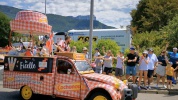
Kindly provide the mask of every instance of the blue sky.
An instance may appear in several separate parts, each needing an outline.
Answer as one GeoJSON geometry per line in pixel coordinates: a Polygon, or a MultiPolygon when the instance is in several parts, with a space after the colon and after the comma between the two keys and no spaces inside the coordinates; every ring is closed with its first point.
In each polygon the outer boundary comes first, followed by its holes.
{"type": "MultiPolygon", "coordinates": [[[[120,26],[125,26],[130,24],[131,18],[130,13],[132,9],[135,9],[137,4],[138,4],[139,0],[94,0],[94,14],[99,21],[107,25],[117,27],[115,28],[120,28],[120,26]]],[[[47,2],[47,13],[60,15],[67,16],[90,15],[90,0],[46,0],[47,2]]],[[[12,6],[18,8],[29,10],[33,10],[45,13],[45,0],[0,0],[0,5],[5,5],[12,6]]]]}

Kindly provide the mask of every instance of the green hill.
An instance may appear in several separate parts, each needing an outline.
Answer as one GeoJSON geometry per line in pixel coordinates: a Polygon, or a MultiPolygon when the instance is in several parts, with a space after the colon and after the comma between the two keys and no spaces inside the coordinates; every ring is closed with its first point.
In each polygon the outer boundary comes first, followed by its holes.
{"type": "MultiPolygon", "coordinates": [[[[54,28],[52,30],[56,32],[65,32],[72,29],[89,29],[89,20],[80,20],[75,18],[71,16],[66,16],[68,17],[64,16],[51,14],[47,14],[48,19],[48,23],[54,28]]],[[[20,9],[12,7],[1,5],[0,6],[0,12],[2,12],[8,16],[8,17],[13,19],[14,18],[15,18],[17,12],[21,11],[22,10],[24,9],[20,9]]],[[[94,29],[110,29],[115,27],[106,26],[108,25],[103,24],[100,22],[96,20],[94,22],[94,29]]]]}

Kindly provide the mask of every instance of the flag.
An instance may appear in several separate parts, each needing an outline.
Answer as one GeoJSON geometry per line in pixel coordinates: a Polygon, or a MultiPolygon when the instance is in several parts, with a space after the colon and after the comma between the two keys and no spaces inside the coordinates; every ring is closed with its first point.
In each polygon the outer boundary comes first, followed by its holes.
{"type": "Polygon", "coordinates": [[[52,50],[53,38],[53,33],[51,33],[47,42],[46,43],[46,49],[47,47],[49,51],[51,54],[52,50]]]}

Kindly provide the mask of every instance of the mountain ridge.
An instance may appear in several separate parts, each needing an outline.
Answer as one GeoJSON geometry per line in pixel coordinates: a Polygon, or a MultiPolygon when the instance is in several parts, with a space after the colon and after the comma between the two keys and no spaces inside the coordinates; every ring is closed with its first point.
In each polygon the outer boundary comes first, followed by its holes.
{"type": "MultiPolygon", "coordinates": [[[[76,19],[75,17],[69,16],[64,16],[53,14],[46,14],[48,19],[48,24],[52,26],[52,31],[59,32],[66,32],[73,29],[81,30],[83,29],[87,29],[91,28],[88,26],[90,26],[90,22],[89,20],[81,19],[76,19]]],[[[9,17],[9,18],[14,19],[16,15],[16,13],[22,10],[23,10],[25,9],[20,9],[13,7],[2,5],[0,5],[0,11],[2,12],[9,17]]],[[[93,28],[96,29],[114,29],[115,27],[108,26],[96,20],[94,20],[94,23],[93,28]]]]}

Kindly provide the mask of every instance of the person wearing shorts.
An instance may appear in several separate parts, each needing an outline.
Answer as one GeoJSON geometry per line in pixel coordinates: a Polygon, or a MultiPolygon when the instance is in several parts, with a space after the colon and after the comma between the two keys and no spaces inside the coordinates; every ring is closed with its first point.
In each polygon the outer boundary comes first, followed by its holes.
{"type": "Polygon", "coordinates": [[[153,77],[154,71],[157,65],[158,60],[156,55],[153,53],[153,49],[151,48],[149,49],[148,50],[148,55],[149,59],[148,68],[148,76],[147,74],[148,80],[148,89],[151,89],[150,85],[153,79],[153,77]]]}
{"type": "Polygon", "coordinates": [[[136,63],[137,57],[135,53],[135,48],[133,47],[130,48],[130,52],[131,53],[127,54],[126,60],[125,58],[126,62],[126,67],[127,65],[126,70],[126,80],[127,78],[127,81],[132,73],[132,80],[134,84],[136,80],[135,81],[136,75],[136,63]]]}
{"type": "Polygon", "coordinates": [[[117,59],[117,62],[115,71],[115,75],[118,79],[122,80],[123,73],[123,69],[124,65],[123,66],[124,56],[122,52],[119,52],[118,56],[114,59],[117,59]]]}
{"type": "Polygon", "coordinates": [[[167,64],[166,70],[167,80],[167,88],[170,89],[171,89],[173,76],[174,74],[174,67],[173,69],[172,64],[174,63],[170,62],[167,64]]]}
{"type": "Polygon", "coordinates": [[[102,72],[102,67],[103,61],[99,53],[97,58],[96,56],[95,59],[96,57],[95,62],[96,66],[95,69],[95,73],[97,73],[101,74],[102,72]]]}
{"type": "Polygon", "coordinates": [[[141,87],[140,89],[140,85],[142,78],[142,76],[144,76],[143,80],[144,78],[144,87],[147,88],[146,85],[147,75],[148,69],[148,65],[149,61],[148,52],[146,50],[142,53],[144,54],[140,57],[139,64],[139,77],[138,88],[140,91],[141,87]]]}
{"type": "Polygon", "coordinates": [[[103,68],[104,66],[104,70],[103,74],[112,75],[112,53],[109,49],[107,53],[105,57],[104,55],[104,63],[103,68]]]}

